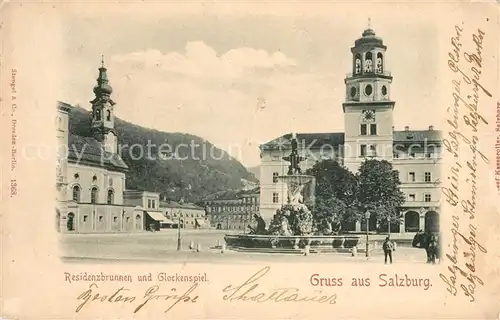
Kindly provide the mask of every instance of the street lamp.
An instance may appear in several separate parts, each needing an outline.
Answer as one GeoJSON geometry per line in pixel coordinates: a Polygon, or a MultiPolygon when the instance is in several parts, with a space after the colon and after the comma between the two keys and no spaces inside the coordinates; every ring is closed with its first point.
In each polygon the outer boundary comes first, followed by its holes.
{"type": "Polygon", "coordinates": [[[183,198],[181,198],[179,202],[181,209],[179,214],[178,225],[178,232],[177,247],[177,251],[181,251],[182,249],[181,231],[181,220],[182,210],[182,206],[184,202],[183,198]]]}
{"type": "Polygon", "coordinates": [[[368,257],[369,257],[369,220],[371,213],[367,210],[365,214],[366,222],[366,251],[365,256],[368,257]]]}

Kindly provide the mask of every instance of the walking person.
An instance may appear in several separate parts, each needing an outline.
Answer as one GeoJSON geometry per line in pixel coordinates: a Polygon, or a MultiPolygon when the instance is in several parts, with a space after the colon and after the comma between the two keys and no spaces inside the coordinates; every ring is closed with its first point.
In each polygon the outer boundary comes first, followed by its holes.
{"type": "Polygon", "coordinates": [[[430,258],[428,263],[430,263],[435,264],[436,262],[438,246],[438,241],[436,236],[434,235],[433,234],[430,238],[429,245],[430,258]]]}
{"type": "Polygon", "coordinates": [[[389,236],[387,236],[383,244],[383,249],[385,257],[385,264],[387,264],[388,256],[391,264],[392,264],[392,252],[395,251],[394,243],[391,241],[389,236]]]}

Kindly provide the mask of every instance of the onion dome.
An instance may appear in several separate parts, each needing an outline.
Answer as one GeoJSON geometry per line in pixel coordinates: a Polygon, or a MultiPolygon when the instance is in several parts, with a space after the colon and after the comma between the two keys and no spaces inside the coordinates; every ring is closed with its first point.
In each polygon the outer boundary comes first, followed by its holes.
{"type": "Polygon", "coordinates": [[[383,40],[379,37],[377,37],[375,31],[370,28],[366,28],[362,34],[362,37],[356,40],[355,42],[355,46],[361,45],[364,44],[368,44],[378,46],[384,46],[383,44],[383,40]]]}
{"type": "Polygon", "coordinates": [[[97,97],[104,95],[109,95],[111,94],[113,90],[111,86],[109,85],[108,81],[107,72],[106,74],[107,69],[103,66],[99,69],[99,76],[97,79],[97,84],[94,88],[93,91],[97,97]]]}

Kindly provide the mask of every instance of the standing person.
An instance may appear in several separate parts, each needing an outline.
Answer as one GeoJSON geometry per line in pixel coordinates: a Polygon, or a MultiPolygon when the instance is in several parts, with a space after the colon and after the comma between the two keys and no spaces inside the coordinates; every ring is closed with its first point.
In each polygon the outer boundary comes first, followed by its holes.
{"type": "Polygon", "coordinates": [[[383,244],[383,249],[385,257],[385,264],[387,264],[387,258],[389,257],[391,265],[392,263],[392,252],[395,251],[394,243],[390,240],[389,236],[387,236],[383,244]]]}
{"type": "Polygon", "coordinates": [[[438,245],[438,241],[436,236],[435,235],[431,235],[429,243],[429,246],[430,258],[428,262],[429,263],[435,264],[436,262],[438,245]]]}

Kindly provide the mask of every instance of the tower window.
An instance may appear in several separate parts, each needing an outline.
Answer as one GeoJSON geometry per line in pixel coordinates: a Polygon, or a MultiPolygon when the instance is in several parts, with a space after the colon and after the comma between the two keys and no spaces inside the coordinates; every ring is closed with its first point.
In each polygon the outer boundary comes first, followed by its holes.
{"type": "Polygon", "coordinates": [[[73,189],[73,200],[77,202],[80,202],[80,187],[78,186],[74,186],[73,189]]]}
{"type": "Polygon", "coordinates": [[[369,73],[373,72],[373,67],[372,54],[371,52],[367,52],[365,55],[365,72],[369,73]]]}
{"type": "Polygon", "coordinates": [[[111,121],[111,114],[110,110],[107,110],[106,120],[109,121],[111,121]]]}
{"type": "Polygon", "coordinates": [[[107,200],[107,204],[113,204],[114,200],[114,191],[110,189],[109,191],[108,189],[107,200]]]}
{"type": "Polygon", "coordinates": [[[360,127],[360,135],[367,135],[367,125],[365,124],[361,124],[360,127]]]}
{"type": "Polygon", "coordinates": [[[431,172],[425,172],[424,177],[424,181],[427,182],[431,182],[431,172]]]}
{"type": "Polygon", "coordinates": [[[376,67],[377,73],[382,73],[383,71],[383,57],[382,53],[379,52],[377,55],[377,62],[376,67]]]}
{"type": "Polygon", "coordinates": [[[278,172],[273,172],[273,174],[272,179],[273,183],[277,183],[278,181],[278,172]]]}
{"type": "Polygon", "coordinates": [[[273,192],[273,197],[272,199],[273,203],[278,203],[279,201],[279,196],[277,192],[273,192]]]}
{"type": "Polygon", "coordinates": [[[361,157],[365,157],[367,152],[367,145],[361,145],[360,148],[360,155],[361,157]]]}
{"type": "Polygon", "coordinates": [[[367,85],[365,88],[365,93],[368,97],[369,96],[372,94],[373,90],[372,86],[371,85],[367,85]]]}
{"type": "Polygon", "coordinates": [[[355,58],[355,74],[359,74],[361,71],[361,58],[360,54],[357,54],[355,58]]]}
{"type": "Polygon", "coordinates": [[[101,120],[101,111],[98,109],[96,109],[95,113],[95,117],[97,121],[101,120]]]}
{"type": "Polygon", "coordinates": [[[97,203],[97,195],[98,189],[95,187],[94,186],[91,190],[91,203],[97,203]]]}
{"type": "Polygon", "coordinates": [[[370,135],[377,135],[377,125],[375,124],[370,124],[370,135]]]}
{"type": "Polygon", "coordinates": [[[351,97],[354,98],[356,95],[357,91],[356,87],[352,86],[354,87],[351,87],[350,92],[351,97]]]}
{"type": "Polygon", "coordinates": [[[387,88],[384,84],[384,86],[382,86],[381,91],[383,96],[386,96],[387,94],[387,88]]]}

